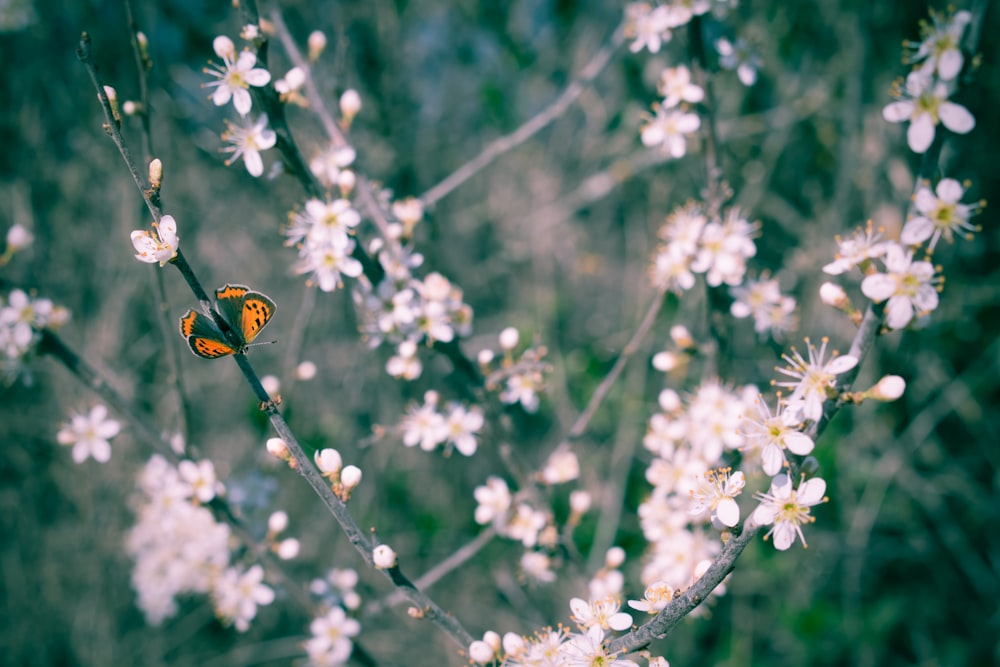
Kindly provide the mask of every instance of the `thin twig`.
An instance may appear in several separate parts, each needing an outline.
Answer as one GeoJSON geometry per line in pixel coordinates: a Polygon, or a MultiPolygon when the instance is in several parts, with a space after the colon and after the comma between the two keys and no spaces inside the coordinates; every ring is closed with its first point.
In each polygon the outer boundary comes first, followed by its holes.
{"type": "Polygon", "coordinates": [[[151,117],[150,100],[147,74],[151,66],[147,50],[140,45],[139,38],[140,31],[134,13],[131,0],[123,0],[129,30],[139,86],[140,118],[142,129],[141,133],[144,157],[144,164],[148,165],[153,156],[153,147],[151,129],[151,117]]]}
{"type": "Polygon", "coordinates": [[[666,290],[661,288],[656,293],[639,326],[622,351],[612,368],[595,390],[583,412],[576,419],[567,434],[566,440],[572,440],[580,437],[619,376],[630,358],[635,353],[651,329],[662,306],[666,290]]]}
{"type": "MultiPolygon", "coordinates": [[[[176,327],[169,316],[169,306],[165,284],[162,272],[154,270],[154,281],[156,298],[158,305],[156,316],[165,352],[168,371],[168,384],[172,387],[178,403],[177,410],[176,429],[181,435],[185,443],[189,441],[190,405],[184,388],[179,353],[180,339],[175,335],[176,327]]],[[[140,31],[133,9],[131,0],[123,0],[130,36],[140,94],[139,99],[140,136],[143,148],[143,165],[149,166],[153,158],[153,142],[151,128],[151,107],[148,80],[148,73],[152,65],[148,56],[148,47],[141,46],[139,38],[140,31]]],[[[160,192],[159,188],[149,187],[148,195],[157,208],[161,209],[160,192]]]]}
{"type": "Polygon", "coordinates": [[[151,197],[151,190],[137,168],[122,134],[118,123],[99,77],[96,66],[93,61],[91,49],[91,40],[88,33],[84,32],[81,37],[77,50],[77,55],[87,71],[93,83],[105,117],[104,129],[111,137],[127,166],[134,182],[155,221],[159,222],[161,215],[161,209],[151,197]]]}
{"type": "Polygon", "coordinates": [[[301,350],[306,330],[315,309],[316,293],[315,286],[307,284],[302,294],[302,298],[289,335],[286,341],[286,351],[283,365],[285,378],[287,385],[287,390],[290,391],[296,376],[295,370],[299,362],[301,350]]]}
{"type": "MultiPolygon", "coordinates": [[[[415,580],[413,584],[422,590],[426,590],[473,557],[496,537],[496,530],[491,527],[479,533],[471,542],[464,545],[415,580]]],[[[386,608],[392,607],[400,603],[405,599],[401,592],[394,591],[380,600],[367,604],[364,611],[366,616],[376,615],[386,608]]]]}
{"type": "Polygon", "coordinates": [[[606,66],[617,49],[624,41],[624,24],[615,29],[609,41],[591,57],[580,73],[551,104],[512,132],[491,142],[476,156],[461,166],[444,179],[418,197],[427,207],[432,206],[491,163],[498,157],[522,144],[568,110],[606,66]]]}

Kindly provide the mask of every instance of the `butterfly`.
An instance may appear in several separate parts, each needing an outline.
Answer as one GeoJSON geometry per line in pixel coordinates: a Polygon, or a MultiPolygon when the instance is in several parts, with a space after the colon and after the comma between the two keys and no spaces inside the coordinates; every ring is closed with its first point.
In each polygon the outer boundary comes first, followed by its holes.
{"type": "Polygon", "coordinates": [[[211,316],[190,309],[180,320],[180,331],[187,341],[193,353],[202,358],[212,359],[224,356],[243,353],[271,319],[276,308],[274,301],[267,296],[242,285],[227,284],[215,291],[217,303],[216,310],[233,330],[240,342],[239,348],[234,348],[211,316]]]}

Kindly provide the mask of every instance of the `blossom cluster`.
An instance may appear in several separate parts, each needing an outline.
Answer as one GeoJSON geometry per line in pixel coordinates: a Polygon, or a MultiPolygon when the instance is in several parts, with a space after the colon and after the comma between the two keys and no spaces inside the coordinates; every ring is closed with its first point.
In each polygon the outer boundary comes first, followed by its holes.
{"type": "Polygon", "coordinates": [[[778,341],[787,333],[795,330],[798,325],[796,308],[797,304],[794,297],[782,294],[778,280],[763,275],[756,279],[748,279],[744,284],[731,287],[730,293],[734,300],[729,312],[738,319],[749,317],[753,319],[755,332],[763,336],[769,334],[778,341]]]}
{"type": "Polygon", "coordinates": [[[670,389],[661,392],[659,400],[661,411],[651,417],[642,445],[654,455],[646,470],[645,477],[653,487],[651,494],[638,508],[640,526],[649,545],[642,581],[647,585],[660,580],[674,589],[687,588],[699,575],[699,570],[718,553],[722,544],[705,529],[708,522],[732,526],[739,520],[739,509],[729,502],[742,491],[742,473],[731,474],[723,465],[723,453],[741,448],[746,442],[740,430],[744,416],[757,397],[756,388],[748,387],[736,391],[715,380],[707,380],[685,397],[670,389]]]}
{"type": "Polygon", "coordinates": [[[650,278],[655,287],[681,293],[695,286],[695,274],[704,274],[707,283],[713,287],[722,285],[737,286],[742,283],[747,269],[746,260],[757,254],[754,240],[760,225],[748,221],[737,207],[729,208],[723,216],[710,216],[703,204],[692,201],[672,211],[658,233],[660,241],[650,267],[650,278]]]}
{"type": "Polygon", "coordinates": [[[690,70],[683,65],[663,70],[657,88],[663,99],[653,105],[653,115],[647,119],[641,130],[641,142],[647,146],[660,146],[664,153],[674,158],[683,157],[687,150],[686,136],[695,133],[700,127],[700,119],[697,114],[688,111],[688,105],[700,102],[705,96],[702,88],[692,83],[690,70]]]}
{"type": "Polygon", "coordinates": [[[418,343],[450,342],[457,336],[466,336],[471,333],[472,308],[464,303],[462,290],[438,272],[432,272],[420,280],[413,275],[412,269],[421,264],[424,258],[401,244],[388,244],[378,256],[387,276],[375,287],[364,275],[358,278],[353,294],[354,302],[358,311],[361,331],[371,347],[376,347],[385,341],[397,345],[397,353],[387,364],[386,371],[394,377],[414,379],[422,373],[422,365],[417,357],[418,343]]]}
{"type": "Polygon", "coordinates": [[[353,650],[354,645],[352,639],[360,633],[361,627],[359,621],[348,616],[341,606],[333,606],[325,613],[315,618],[310,624],[311,635],[303,645],[308,658],[308,665],[315,667],[329,667],[346,664],[353,650]]]}
{"type": "Polygon", "coordinates": [[[142,470],[138,482],[135,508],[136,522],[126,539],[126,549],[135,561],[132,577],[132,585],[138,597],[137,603],[150,624],[158,624],[178,612],[177,597],[189,594],[208,594],[221,621],[232,625],[239,631],[246,631],[257,613],[258,606],[271,604],[275,592],[263,582],[264,572],[260,565],[245,567],[231,561],[231,531],[227,524],[219,522],[204,504],[225,491],[209,461],[194,462],[186,460],[175,466],[159,455],[154,455],[142,470]]]}
{"type": "MultiPolygon", "coordinates": [[[[498,535],[521,543],[526,549],[520,560],[521,572],[526,578],[536,583],[549,583],[556,580],[558,533],[551,511],[538,509],[539,500],[528,490],[513,495],[505,480],[496,476],[490,476],[484,485],[476,488],[473,493],[476,501],[475,520],[480,525],[491,524],[498,535]]],[[[564,484],[576,480],[580,473],[580,462],[567,444],[554,450],[534,477],[534,481],[545,486],[564,484]]],[[[615,568],[624,558],[624,552],[615,548],[614,553],[621,553],[620,558],[609,556],[607,565],[593,577],[590,587],[592,596],[597,597],[620,592],[624,578],[615,568]]],[[[583,489],[576,489],[569,494],[569,513],[565,524],[569,529],[577,526],[592,504],[591,494],[583,489]]]]}
{"type": "Polygon", "coordinates": [[[721,16],[736,3],[732,0],[666,0],[661,2],[631,2],[625,6],[625,31],[628,38],[633,40],[630,49],[633,53],[646,49],[651,53],[658,53],[664,44],[672,39],[673,31],[690,23],[695,16],[702,16],[713,10],[721,16]]]}
{"type": "MultiPolygon", "coordinates": [[[[563,665],[567,667],[590,667],[596,665],[607,667],[638,667],[637,663],[609,650],[607,644],[611,632],[628,630],[632,624],[632,615],[620,610],[622,604],[613,595],[587,601],[577,597],[570,600],[571,619],[576,626],[576,631],[562,625],[555,629],[545,628],[528,637],[509,632],[502,636],[492,631],[486,632],[481,640],[476,640],[469,646],[468,653],[474,663],[484,665],[497,662],[503,667],[543,667],[551,665],[563,665]]],[[[669,667],[663,658],[648,657],[651,667],[669,667]]]]}
{"type": "Polygon", "coordinates": [[[22,369],[24,360],[33,350],[40,340],[42,329],[57,329],[69,320],[70,315],[68,310],[60,306],[54,305],[50,299],[32,296],[20,289],[12,289],[4,296],[0,294],[0,374],[10,377],[16,376],[22,369]]]}
{"type": "Polygon", "coordinates": [[[907,143],[915,153],[925,153],[934,141],[937,125],[942,124],[954,133],[965,134],[975,128],[975,118],[966,108],[950,99],[957,89],[957,79],[965,60],[961,50],[961,37],[972,16],[965,10],[947,14],[932,14],[933,23],[924,23],[922,27],[922,41],[909,45],[908,62],[916,64],[903,83],[897,82],[891,94],[898,99],[885,107],[883,113],[885,120],[896,123],[908,120],[907,143]]]}
{"type": "Polygon", "coordinates": [[[473,492],[476,500],[475,521],[481,525],[492,524],[498,535],[520,542],[527,549],[521,560],[521,569],[525,576],[536,582],[547,583],[555,581],[554,562],[550,552],[556,545],[558,536],[551,512],[537,508],[529,499],[515,499],[504,479],[491,475],[485,485],[477,487],[473,492]]]}
{"type": "MultiPolygon", "coordinates": [[[[277,135],[268,125],[267,115],[261,115],[254,121],[249,115],[252,109],[251,87],[263,87],[271,82],[271,75],[268,70],[257,66],[257,55],[247,47],[239,52],[230,37],[219,35],[213,41],[213,51],[222,60],[222,64],[212,64],[204,71],[216,79],[204,85],[215,90],[210,98],[216,106],[225,106],[231,101],[240,118],[238,124],[227,121],[227,129],[221,137],[229,144],[223,150],[232,154],[225,164],[231,164],[242,157],[248,173],[255,177],[263,175],[263,162],[259,152],[272,148],[276,144],[277,135]]],[[[244,37],[251,40],[259,35],[256,26],[248,26],[244,31],[244,37]]]]}
{"type": "Polygon", "coordinates": [[[985,202],[961,203],[966,189],[954,179],[942,178],[933,191],[927,184],[921,184],[914,195],[913,210],[902,231],[899,242],[884,240],[869,227],[838,241],[839,249],[836,260],[823,268],[826,273],[837,276],[857,266],[865,275],[860,287],[862,293],[877,303],[885,303],[886,325],[891,329],[903,329],[916,319],[930,314],[939,305],[939,292],[943,281],[936,267],[930,261],[915,258],[916,251],[923,248],[929,258],[941,237],[951,243],[957,234],[968,236],[979,229],[968,221],[970,217],[983,209],[985,202]]]}
{"type": "Polygon", "coordinates": [[[520,335],[516,328],[508,327],[501,331],[499,335],[500,355],[490,349],[481,350],[478,356],[480,367],[486,377],[486,387],[491,390],[499,390],[499,398],[502,403],[509,405],[520,404],[523,409],[530,413],[536,412],[540,404],[540,395],[545,389],[545,377],[551,368],[544,360],[548,350],[543,345],[531,345],[518,354],[514,351],[519,347],[520,335]]]}
{"type": "Polygon", "coordinates": [[[292,214],[286,232],[287,237],[286,245],[298,247],[300,260],[295,267],[296,274],[310,274],[310,280],[315,282],[322,291],[329,292],[343,287],[342,274],[355,279],[362,274],[362,263],[350,255],[355,250],[354,228],[361,222],[361,216],[346,199],[324,200],[313,198],[307,201],[302,210],[292,214]]]}
{"type": "Polygon", "coordinates": [[[459,403],[452,402],[447,404],[442,413],[438,410],[440,398],[437,392],[429,391],[425,394],[423,403],[412,405],[400,426],[403,444],[408,447],[418,446],[425,451],[432,451],[442,445],[447,455],[453,449],[466,456],[472,456],[477,450],[477,436],[484,425],[484,418],[480,409],[476,407],[467,408],[459,403]]]}

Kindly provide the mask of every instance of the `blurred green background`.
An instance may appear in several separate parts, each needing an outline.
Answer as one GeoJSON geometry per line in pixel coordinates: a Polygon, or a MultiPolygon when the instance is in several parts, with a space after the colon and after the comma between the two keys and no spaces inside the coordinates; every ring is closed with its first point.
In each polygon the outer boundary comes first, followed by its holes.
{"type": "MultiPolygon", "coordinates": [[[[653,295],[644,275],[662,217],[704,187],[699,151],[673,163],[650,160],[637,138],[661,68],[688,60],[682,33],[657,56],[619,49],[593,86],[557,121],[443,199],[416,232],[426,264],[459,284],[477,316],[467,352],[495,346],[495,333],[512,324],[550,348],[551,390],[537,416],[515,412],[507,430],[492,430],[472,459],[404,449],[396,436],[372,440],[373,426],[392,427],[428,387],[452,398],[463,396],[445,359],[426,355],[424,377],[407,385],[384,374],[388,350],[369,351],[359,339],[349,292],[318,295],[301,354],[319,366],[319,377],[282,392],[288,420],[309,447],[335,446],[366,475],[351,504],[362,527],[375,526],[412,575],[421,573],[476,536],[471,490],[500,468],[498,450],[506,442],[525,467],[537,466],[560,438],[626,343],[653,295]]],[[[678,665],[983,665],[1000,662],[998,514],[1000,237],[994,208],[986,208],[976,240],[938,247],[946,279],[941,306],[925,329],[884,336],[862,370],[861,383],[895,372],[909,383],[900,402],[843,410],[817,447],[831,498],[808,531],[809,547],[779,554],[762,541],[748,549],[708,618],[691,619],[651,649],[678,665]]],[[[102,124],[94,90],[74,52],[81,31],[89,31],[102,76],[125,100],[139,93],[122,4],[115,0],[1,1],[0,228],[18,222],[32,229],[37,242],[0,272],[0,276],[70,308],[74,317],[61,336],[164,431],[176,418],[154,300],[153,268],[134,262],[128,232],[148,224],[146,212],[102,124]]],[[[890,83],[904,73],[899,44],[915,37],[927,7],[921,2],[758,1],[736,8],[725,24],[759,48],[764,63],[758,84],[747,90],[728,72],[715,80],[722,165],[738,204],[764,225],[752,271],[770,269],[801,302],[801,332],[846,350],[854,327],[814,299],[834,238],[871,218],[894,237],[904,214],[918,161],[905,147],[904,129],[881,120],[890,83]]],[[[296,661],[310,619],[285,596],[262,611],[245,636],[218,625],[205,598],[185,600],[179,616],[149,628],[134,603],[123,545],[136,471],[151,452],[126,426],[107,465],[74,465],[54,437],[63,419],[97,400],[62,367],[44,357],[32,365],[32,375],[0,390],[0,663],[7,665],[282,665],[296,661]]],[[[300,45],[313,28],[325,30],[331,43],[314,71],[331,105],[346,86],[359,89],[365,106],[352,131],[360,169],[401,195],[418,195],[555,99],[621,21],[622,4],[581,0],[292,2],[279,4],[300,45]]],[[[287,340],[304,297],[303,281],[290,273],[294,252],[282,246],[281,225],[304,196],[293,179],[256,180],[221,163],[219,133],[229,110],[213,107],[201,86],[213,36],[238,34],[239,18],[227,1],[136,2],[137,21],[150,38],[154,154],[165,162],[164,209],[178,220],[184,252],[207,287],[243,282],[274,297],[279,308],[267,334],[287,340]]],[[[359,568],[366,602],[390,593],[385,580],[364,567],[306,485],[263,453],[268,430],[234,363],[197,360],[181,348],[183,381],[192,403],[190,433],[232,488],[248,489],[259,508],[245,507],[249,522],[260,527],[271,509],[287,509],[304,549],[289,568],[304,582],[334,566],[359,568]]],[[[606,521],[625,500],[615,542],[629,549],[626,593],[639,598],[642,542],[634,509],[644,496],[642,435],[664,381],[647,360],[667,344],[669,325],[681,321],[703,336],[699,290],[682,301],[670,298],[654,330],[579,444],[584,483],[604,502],[577,532],[583,555],[610,547],[606,521]]],[[[568,619],[568,598],[585,593],[586,562],[571,563],[556,586],[526,587],[515,577],[520,546],[497,540],[428,592],[478,636],[486,629],[523,632],[568,619]]],[[[997,199],[998,12],[984,15],[980,73],[959,98],[978,118],[972,134],[947,138],[939,174],[972,181],[969,198],[997,199]]],[[[397,609],[362,617],[361,643],[380,664],[460,665],[464,660],[446,638],[397,609]]],[[[748,320],[729,323],[731,381],[767,386],[780,348],[759,343],[748,320]]],[[[252,351],[257,372],[288,378],[291,366],[280,344],[252,351]]],[[[177,273],[164,268],[172,321],[195,303],[177,273]]],[[[309,112],[292,108],[289,122],[307,154],[321,132],[309,112]]],[[[276,78],[288,65],[276,43],[270,61],[276,78]]],[[[125,129],[138,156],[137,125],[125,129]]]]}

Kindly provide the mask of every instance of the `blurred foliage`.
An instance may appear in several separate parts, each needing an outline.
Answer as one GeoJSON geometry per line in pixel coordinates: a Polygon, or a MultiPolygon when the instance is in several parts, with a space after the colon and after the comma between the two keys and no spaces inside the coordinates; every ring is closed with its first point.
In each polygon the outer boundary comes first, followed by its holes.
{"type": "MultiPolygon", "coordinates": [[[[395,548],[410,574],[421,573],[474,537],[472,490],[498,467],[501,442],[525,468],[535,467],[563,434],[632,333],[652,296],[644,270],[663,216],[704,186],[699,155],[629,171],[623,161],[641,151],[637,131],[661,68],[687,59],[681,33],[660,56],[619,51],[592,87],[560,119],[441,201],[417,234],[427,265],[460,284],[477,317],[468,353],[493,346],[497,331],[511,324],[548,345],[555,372],[540,415],[511,414],[506,430],[491,430],[471,460],[404,449],[394,436],[371,440],[373,425],[392,426],[427,387],[449,387],[449,364],[428,355],[424,377],[410,386],[385,377],[386,350],[370,351],[359,339],[349,293],[318,294],[302,353],[320,367],[318,379],[282,391],[291,426],[310,447],[335,446],[366,472],[350,508],[395,548]],[[586,179],[602,171],[614,175],[611,191],[596,194],[586,179]]],[[[1000,661],[998,538],[990,523],[998,508],[1000,235],[994,208],[986,208],[976,240],[941,246],[935,257],[947,274],[941,307],[924,329],[884,336],[862,373],[862,384],[891,371],[907,378],[908,393],[894,405],[865,405],[840,414],[817,448],[831,499],[808,530],[809,548],[777,553],[764,541],[747,549],[720,600],[652,648],[677,665],[982,665],[1000,661]]],[[[149,221],[125,169],[103,130],[94,92],[74,53],[81,30],[90,32],[102,76],[127,100],[139,91],[122,4],[116,0],[24,0],[1,3],[0,220],[30,226],[37,243],[3,270],[3,277],[73,310],[64,339],[164,430],[176,416],[150,268],[134,261],[127,233],[149,221]]],[[[843,349],[854,333],[851,324],[813,299],[835,237],[872,218],[894,236],[910,196],[917,159],[906,149],[903,129],[881,121],[889,84],[904,73],[899,47],[926,15],[924,3],[845,0],[743,2],[726,23],[762,50],[760,83],[748,90],[725,72],[715,82],[723,167],[739,204],[764,225],[753,270],[771,269],[801,301],[803,335],[828,336],[843,349]]],[[[193,599],[160,627],[148,627],[135,605],[122,546],[136,471],[150,452],[125,429],[110,464],[75,466],[54,441],[65,415],[97,400],[62,368],[41,358],[28,377],[0,390],[0,654],[8,665],[290,665],[307,630],[306,614],[285,597],[264,608],[246,636],[220,627],[205,599],[193,599]]],[[[297,39],[320,27],[331,41],[315,72],[328,101],[350,86],[360,90],[365,106],[353,131],[360,169],[402,195],[418,195],[553,100],[620,22],[621,4],[596,1],[290,0],[279,4],[297,39]]],[[[178,220],[184,251],[207,286],[246,282],[278,301],[270,336],[287,340],[303,298],[302,280],[290,274],[293,252],[282,247],[281,224],[304,195],[290,177],[253,181],[239,165],[226,169],[218,152],[223,115],[200,86],[214,35],[238,33],[239,20],[227,1],[135,2],[139,23],[150,38],[154,154],[165,162],[164,209],[178,220]]],[[[247,516],[262,523],[270,509],[287,509],[304,551],[291,569],[305,581],[333,566],[359,568],[366,601],[389,594],[385,580],[364,567],[305,484],[263,454],[268,430],[232,362],[198,360],[181,350],[193,440],[252,501],[267,504],[247,516]]],[[[702,337],[704,303],[670,298],[654,333],[597,415],[580,447],[585,483],[607,492],[577,535],[583,555],[612,546],[597,516],[614,517],[625,497],[617,543],[629,548],[627,594],[638,598],[642,542],[634,512],[647,489],[635,456],[663,380],[649,371],[648,357],[665,345],[670,324],[683,321],[702,337]]],[[[567,599],[585,591],[587,562],[571,563],[559,584],[535,589],[517,581],[518,545],[497,541],[428,592],[478,636],[485,629],[524,631],[568,618],[567,599]]],[[[974,133],[947,139],[941,172],[973,183],[970,195],[997,200],[999,173],[995,167],[1000,87],[995,7],[984,17],[981,70],[960,98],[978,118],[974,133]]],[[[362,618],[362,643],[380,664],[462,665],[448,639],[398,609],[362,618]]],[[[732,380],[766,385],[777,356],[754,337],[748,321],[734,321],[729,329],[732,380]]],[[[259,372],[288,377],[292,365],[276,345],[254,349],[251,358],[259,372]]],[[[194,302],[178,275],[164,268],[172,321],[194,302]]],[[[307,110],[290,110],[292,128],[303,147],[315,147],[321,131],[307,110]]],[[[276,43],[270,57],[276,77],[288,66],[276,43]]],[[[139,127],[129,123],[126,134],[139,154],[139,127]]]]}

